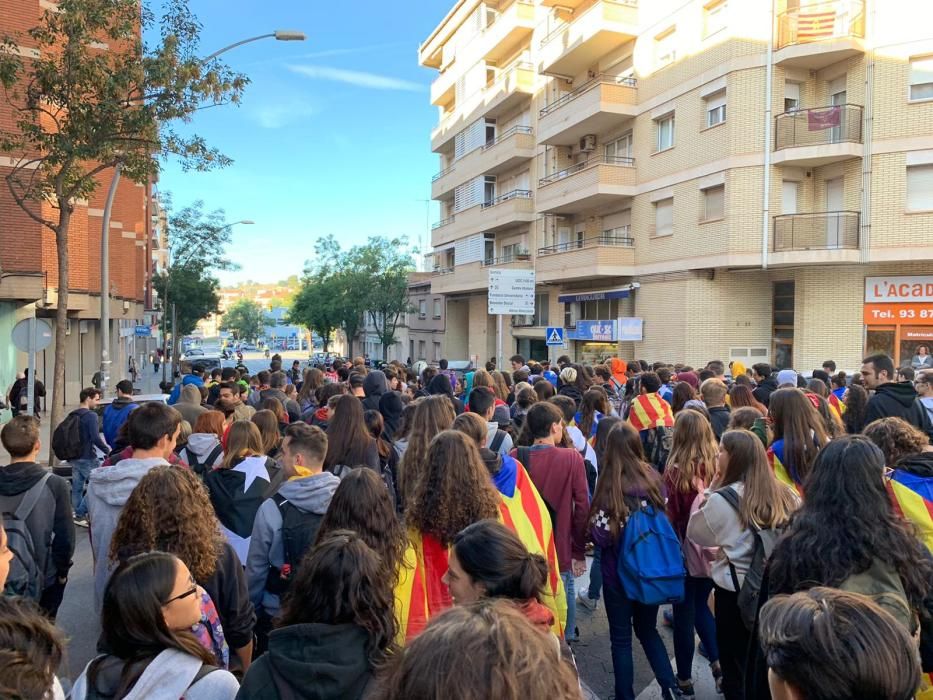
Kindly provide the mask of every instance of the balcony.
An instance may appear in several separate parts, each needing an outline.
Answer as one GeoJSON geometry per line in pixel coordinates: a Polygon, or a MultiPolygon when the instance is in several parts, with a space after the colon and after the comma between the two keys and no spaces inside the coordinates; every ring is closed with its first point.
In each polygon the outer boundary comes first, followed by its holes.
{"type": "Polygon", "coordinates": [[[552,145],[571,145],[577,143],[583,135],[605,133],[618,124],[620,117],[636,117],[637,93],[637,82],[635,78],[599,75],[540,110],[538,127],[541,142],[552,145]]]}
{"type": "Polygon", "coordinates": [[[485,268],[492,267],[504,267],[508,269],[530,269],[532,265],[530,253],[526,251],[525,252],[484,259],[481,266],[485,268]]]}
{"type": "Polygon", "coordinates": [[[598,0],[595,4],[570,22],[555,29],[542,40],[539,50],[539,72],[557,75],[572,76],[580,73],[597,62],[599,58],[628,41],[635,39],[638,33],[638,13],[636,0],[598,0]]]}
{"type": "Polygon", "coordinates": [[[775,119],[775,151],[772,161],[777,165],[807,166],[812,167],[862,157],[862,106],[846,104],[794,111],[778,115],[775,119]]]}
{"type": "Polygon", "coordinates": [[[634,274],[634,239],[627,235],[605,232],[597,236],[581,240],[576,240],[539,248],[536,264],[536,280],[540,283],[605,277],[628,276],[634,274]]]}
{"type": "Polygon", "coordinates": [[[444,170],[434,176],[432,183],[432,199],[443,199],[449,197],[457,186],[481,175],[493,175],[510,170],[535,156],[535,142],[533,128],[526,126],[516,126],[509,129],[482,147],[469,152],[444,170]]]}
{"type": "Polygon", "coordinates": [[[462,104],[457,104],[453,112],[444,118],[432,133],[432,151],[441,152],[459,132],[477,120],[484,117],[499,117],[524,102],[529,101],[534,93],[535,77],[534,65],[520,62],[505,70],[493,81],[484,88],[463,100],[462,104]]]}
{"type": "Polygon", "coordinates": [[[523,45],[527,44],[534,30],[535,22],[535,5],[528,0],[516,0],[498,16],[494,22],[486,28],[479,40],[483,46],[483,54],[486,61],[495,63],[515,54],[523,45]]]}
{"type": "Polygon", "coordinates": [[[842,60],[864,53],[865,19],[865,4],[863,0],[835,0],[786,10],[777,16],[775,64],[782,66],[817,70],[842,60]]]}
{"type": "Polygon", "coordinates": [[[478,262],[473,262],[439,270],[433,274],[431,288],[432,294],[448,294],[477,291],[488,289],[488,271],[478,262]]]}
{"type": "Polygon", "coordinates": [[[538,208],[541,213],[576,213],[611,203],[619,197],[633,197],[635,193],[636,175],[634,158],[626,157],[594,156],[539,180],[537,196],[538,208]]]}
{"type": "Polygon", "coordinates": [[[436,225],[432,232],[432,246],[437,247],[474,234],[486,232],[493,232],[505,229],[516,224],[529,223],[535,220],[534,201],[530,190],[513,190],[494,199],[458,212],[450,222],[442,227],[436,225]]]}
{"type": "Polygon", "coordinates": [[[854,211],[834,211],[832,212],[807,213],[779,215],[774,217],[772,261],[775,265],[809,263],[859,263],[860,223],[860,214],[854,211]]]}

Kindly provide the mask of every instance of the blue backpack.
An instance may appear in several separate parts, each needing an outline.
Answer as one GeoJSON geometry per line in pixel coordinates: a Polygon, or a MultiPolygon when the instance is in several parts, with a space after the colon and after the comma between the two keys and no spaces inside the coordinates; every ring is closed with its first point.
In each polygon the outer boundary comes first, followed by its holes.
{"type": "Polygon", "coordinates": [[[647,605],[657,605],[682,601],[685,593],[685,570],[681,543],[665,514],[643,500],[640,509],[632,513],[625,525],[620,544],[617,571],[627,597],[632,600],[647,605]]]}
{"type": "Polygon", "coordinates": [[[120,428],[128,418],[131,411],[135,410],[139,406],[135,403],[129,403],[117,410],[111,405],[105,409],[103,417],[103,432],[108,445],[113,446],[120,428]]]}

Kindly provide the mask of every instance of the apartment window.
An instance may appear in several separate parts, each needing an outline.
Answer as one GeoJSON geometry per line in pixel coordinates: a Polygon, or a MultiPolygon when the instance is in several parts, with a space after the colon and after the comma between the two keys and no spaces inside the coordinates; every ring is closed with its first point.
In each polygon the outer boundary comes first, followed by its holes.
{"type": "Polygon", "coordinates": [[[418,348],[419,352],[418,359],[422,359],[422,360],[426,359],[426,341],[420,340],[418,343],[418,348]]]}
{"type": "Polygon", "coordinates": [[[672,27],[655,37],[655,63],[657,68],[661,68],[670,64],[676,60],[676,27],[672,27]]]}
{"type": "Polygon", "coordinates": [[[703,208],[701,221],[708,221],[724,218],[724,197],[725,189],[724,185],[719,185],[702,190],[703,208]]]}
{"type": "Polygon", "coordinates": [[[433,345],[434,354],[433,358],[434,362],[438,362],[441,358],[441,342],[434,342],[433,345]]]}
{"type": "Polygon", "coordinates": [[[667,198],[655,202],[655,235],[660,236],[671,235],[673,232],[673,198],[667,198]]]}
{"type": "Polygon", "coordinates": [[[510,262],[516,259],[519,248],[519,244],[510,244],[502,246],[502,262],[510,262]]]}
{"type": "Polygon", "coordinates": [[[933,99],[933,56],[917,58],[910,59],[910,71],[909,100],[918,100],[933,99]]]}
{"type": "Polygon", "coordinates": [[[795,281],[781,281],[773,283],[773,365],[779,369],[793,367],[793,355],[795,316],[795,281]]]}
{"type": "Polygon", "coordinates": [[[534,326],[545,327],[549,324],[549,295],[545,293],[543,294],[536,294],[535,299],[535,303],[534,326]]]}
{"type": "Polygon", "coordinates": [[[933,164],[908,167],[906,172],[907,186],[907,195],[906,210],[911,211],[933,211],[933,164]]]}
{"type": "Polygon", "coordinates": [[[656,120],[657,132],[657,152],[663,151],[673,147],[674,143],[674,114],[671,113],[656,120]]]}
{"type": "Polygon", "coordinates": [[[433,319],[441,319],[441,299],[433,299],[433,319]]]}
{"type": "Polygon", "coordinates": [[[722,90],[705,98],[707,119],[706,127],[713,127],[726,121],[726,91],[722,90]]]}
{"type": "Polygon", "coordinates": [[[607,162],[613,162],[618,158],[622,159],[627,158],[631,158],[633,153],[633,147],[632,132],[628,131],[619,138],[605,145],[605,154],[607,162]]]}
{"type": "Polygon", "coordinates": [[[580,318],[586,320],[608,320],[618,318],[618,300],[600,300],[596,301],[579,302],[580,318]]]}
{"type": "Polygon", "coordinates": [[[426,318],[426,313],[427,303],[425,299],[421,299],[419,302],[419,318],[422,319],[426,318]]]}
{"type": "Polygon", "coordinates": [[[715,0],[704,7],[704,37],[708,37],[724,29],[727,25],[728,4],[727,0],[715,0]]]}
{"type": "Polygon", "coordinates": [[[784,99],[784,112],[792,112],[798,110],[800,106],[800,83],[785,82],[784,99]]]}

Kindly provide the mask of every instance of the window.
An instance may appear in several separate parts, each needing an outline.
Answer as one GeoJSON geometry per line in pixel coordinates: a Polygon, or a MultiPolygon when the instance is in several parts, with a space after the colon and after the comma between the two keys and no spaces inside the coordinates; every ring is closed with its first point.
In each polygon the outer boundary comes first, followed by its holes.
{"type": "Polygon", "coordinates": [[[549,295],[545,293],[541,294],[536,294],[535,299],[535,312],[533,326],[546,327],[549,322],[549,295]]]}
{"type": "Polygon", "coordinates": [[[908,167],[906,172],[907,186],[907,195],[906,210],[911,211],[926,211],[933,210],[933,164],[908,167]]]}
{"type": "Polygon", "coordinates": [[[723,90],[706,97],[706,111],[707,115],[706,126],[711,127],[725,122],[726,118],[726,91],[723,90]]]}
{"type": "Polygon", "coordinates": [[[800,103],[800,85],[797,83],[785,82],[784,101],[784,112],[790,112],[798,110],[800,103]]]}
{"type": "Polygon", "coordinates": [[[434,342],[433,344],[434,354],[433,358],[434,362],[438,362],[441,358],[441,342],[434,342]]]}
{"type": "Polygon", "coordinates": [[[656,120],[657,130],[657,152],[663,151],[672,148],[674,144],[674,114],[672,113],[656,120]]]}
{"type": "Polygon", "coordinates": [[[618,300],[604,300],[579,302],[580,312],[580,318],[586,320],[610,320],[618,317],[618,300]]]}
{"type": "Polygon", "coordinates": [[[422,360],[426,359],[426,341],[420,340],[418,343],[418,352],[419,350],[418,359],[422,360]]]}
{"type": "Polygon", "coordinates": [[[933,99],[933,56],[929,57],[917,58],[912,58],[910,62],[909,93],[909,100],[916,100],[933,99]]]}
{"type": "Polygon", "coordinates": [[[433,299],[433,319],[441,319],[441,299],[433,299]]]}
{"type": "Polygon", "coordinates": [[[727,26],[728,4],[727,0],[715,0],[704,7],[704,37],[708,37],[722,30],[727,26]]]}
{"type": "Polygon", "coordinates": [[[502,247],[502,253],[501,262],[509,262],[514,261],[516,257],[519,250],[519,244],[509,244],[502,247]]]}
{"type": "Polygon", "coordinates": [[[672,27],[655,37],[655,64],[658,69],[673,63],[676,59],[676,27],[672,27]]]}
{"type": "Polygon", "coordinates": [[[660,236],[671,235],[673,232],[673,198],[661,199],[655,203],[655,229],[654,236],[660,236]]]}
{"type": "Polygon", "coordinates": [[[607,162],[619,162],[615,159],[626,159],[632,157],[633,149],[632,132],[628,131],[619,138],[605,145],[605,154],[607,162]]]}
{"type": "Polygon", "coordinates": [[[725,189],[724,185],[719,185],[702,190],[703,204],[702,221],[708,221],[724,218],[724,195],[725,189]]]}
{"type": "Polygon", "coordinates": [[[421,299],[419,302],[419,319],[426,319],[426,305],[427,303],[425,299],[421,299]]]}
{"type": "Polygon", "coordinates": [[[776,368],[781,369],[793,367],[793,352],[795,309],[795,281],[781,281],[773,283],[773,364],[776,368]]]}

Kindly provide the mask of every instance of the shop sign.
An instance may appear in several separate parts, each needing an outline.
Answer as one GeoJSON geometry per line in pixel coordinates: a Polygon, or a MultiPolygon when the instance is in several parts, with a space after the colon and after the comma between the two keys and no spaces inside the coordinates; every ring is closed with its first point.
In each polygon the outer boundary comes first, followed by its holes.
{"type": "Polygon", "coordinates": [[[933,327],[920,328],[901,328],[900,337],[901,341],[929,341],[933,340],[933,327]]]}
{"type": "Polygon", "coordinates": [[[892,276],[890,277],[867,277],[865,281],[865,304],[905,304],[928,303],[933,304],[933,276],[892,276]]]}
{"type": "Polygon", "coordinates": [[[933,324],[933,301],[926,303],[867,303],[863,305],[864,324],[869,325],[912,323],[933,324]]]}
{"type": "Polygon", "coordinates": [[[617,322],[612,320],[578,320],[575,329],[568,329],[567,335],[570,339],[580,341],[611,342],[618,339],[617,322]]]}
{"type": "Polygon", "coordinates": [[[618,321],[619,328],[618,337],[618,341],[632,341],[639,342],[643,340],[643,319],[632,317],[620,317],[618,321]]]}

